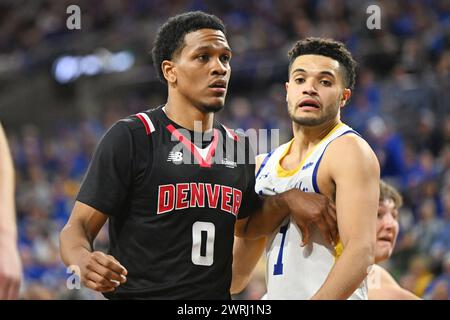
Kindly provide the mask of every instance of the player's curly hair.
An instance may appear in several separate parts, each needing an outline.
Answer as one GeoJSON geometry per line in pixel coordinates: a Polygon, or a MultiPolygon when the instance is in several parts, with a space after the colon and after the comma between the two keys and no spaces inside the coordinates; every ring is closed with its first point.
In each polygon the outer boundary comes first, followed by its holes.
{"type": "Polygon", "coordinates": [[[172,60],[176,54],[182,50],[184,46],[184,39],[186,34],[202,29],[212,29],[221,31],[226,35],[226,29],[222,21],[218,17],[199,11],[195,11],[177,15],[168,19],[159,29],[154,42],[152,52],[153,64],[158,77],[163,83],[167,83],[161,68],[161,63],[165,60],[172,60]]]}
{"type": "Polygon", "coordinates": [[[297,41],[293,47],[288,53],[289,61],[289,72],[291,71],[291,67],[294,61],[298,56],[310,54],[320,55],[328,57],[338,61],[343,68],[344,72],[344,77],[345,87],[353,90],[355,84],[356,70],[356,63],[351,54],[341,42],[329,39],[310,37],[303,40],[297,41]]]}

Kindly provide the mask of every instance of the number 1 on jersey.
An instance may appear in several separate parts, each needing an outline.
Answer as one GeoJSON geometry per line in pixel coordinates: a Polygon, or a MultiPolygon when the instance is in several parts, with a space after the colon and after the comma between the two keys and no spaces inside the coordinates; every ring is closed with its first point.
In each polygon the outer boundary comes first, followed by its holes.
{"type": "Polygon", "coordinates": [[[279,232],[283,235],[282,236],[280,247],[280,250],[278,255],[277,262],[274,266],[273,276],[274,275],[282,275],[283,273],[283,264],[282,262],[284,245],[287,231],[289,225],[289,221],[287,224],[281,227],[279,232]]]}

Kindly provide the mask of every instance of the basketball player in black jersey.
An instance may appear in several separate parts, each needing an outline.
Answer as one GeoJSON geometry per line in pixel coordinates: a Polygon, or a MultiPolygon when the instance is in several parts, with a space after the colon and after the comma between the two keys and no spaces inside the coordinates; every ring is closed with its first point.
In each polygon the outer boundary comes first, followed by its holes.
{"type": "Polygon", "coordinates": [[[294,190],[261,200],[254,191],[254,163],[247,137],[236,134],[213,119],[214,113],[223,108],[230,75],[230,61],[232,53],[225,36],[225,27],[217,17],[200,12],[190,12],[169,19],[159,30],[152,53],[156,70],[160,78],[169,87],[166,105],[131,116],[116,123],[103,137],[96,151],[80,190],[71,216],[60,237],[61,254],[65,264],[80,267],[82,283],[89,288],[101,292],[109,299],[230,299],[233,236],[256,238],[273,231],[288,213],[296,216],[300,224],[305,225],[311,221],[317,222],[327,237],[336,238],[335,214],[323,197],[294,190]],[[110,246],[108,255],[94,250],[92,241],[108,219],[109,223],[110,246]],[[202,139],[192,139],[197,133],[202,139]],[[197,130],[195,122],[200,124],[197,130]]]}

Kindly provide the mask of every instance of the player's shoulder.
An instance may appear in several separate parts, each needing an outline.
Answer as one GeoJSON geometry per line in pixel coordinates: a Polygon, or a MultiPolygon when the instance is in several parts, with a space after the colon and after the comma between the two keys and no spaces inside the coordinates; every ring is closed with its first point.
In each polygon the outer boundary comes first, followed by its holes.
{"type": "Polygon", "coordinates": [[[386,285],[376,289],[369,289],[368,294],[370,300],[420,300],[420,298],[408,291],[398,286],[386,285]]]}
{"type": "Polygon", "coordinates": [[[381,266],[377,264],[376,263],[373,267],[373,271],[378,276],[381,281],[382,284],[385,285],[395,286],[400,287],[393,277],[392,276],[386,269],[381,266]]]}
{"type": "Polygon", "coordinates": [[[357,134],[343,134],[331,142],[328,146],[323,158],[322,162],[325,167],[330,169],[333,175],[340,173],[347,175],[348,174],[360,174],[363,172],[368,175],[379,175],[380,167],[377,157],[375,153],[366,140],[357,134]]]}
{"type": "Polygon", "coordinates": [[[144,110],[128,116],[117,121],[116,125],[125,127],[134,134],[144,134],[148,135],[155,131],[157,126],[156,126],[159,120],[158,112],[158,108],[150,109],[144,110]]]}
{"type": "Polygon", "coordinates": [[[333,140],[327,148],[334,153],[341,154],[345,156],[354,155],[358,155],[358,154],[369,157],[375,156],[373,150],[367,141],[355,131],[348,131],[348,133],[340,136],[333,140]]]}

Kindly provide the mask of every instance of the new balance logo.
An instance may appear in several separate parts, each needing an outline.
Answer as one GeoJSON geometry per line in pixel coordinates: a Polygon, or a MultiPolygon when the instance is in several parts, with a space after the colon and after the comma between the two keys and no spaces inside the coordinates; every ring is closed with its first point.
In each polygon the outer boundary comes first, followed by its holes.
{"type": "Polygon", "coordinates": [[[183,160],[183,156],[182,152],[177,152],[171,151],[170,150],[169,155],[167,159],[167,162],[173,162],[175,164],[181,164],[183,160]]]}

